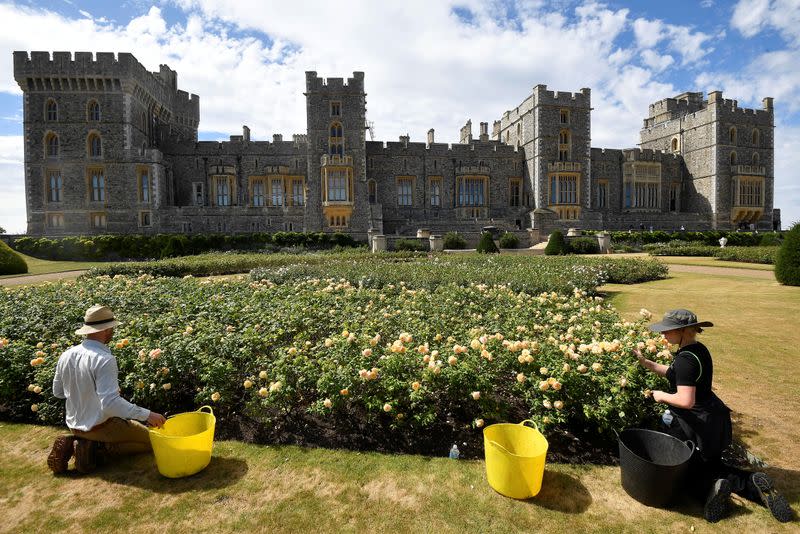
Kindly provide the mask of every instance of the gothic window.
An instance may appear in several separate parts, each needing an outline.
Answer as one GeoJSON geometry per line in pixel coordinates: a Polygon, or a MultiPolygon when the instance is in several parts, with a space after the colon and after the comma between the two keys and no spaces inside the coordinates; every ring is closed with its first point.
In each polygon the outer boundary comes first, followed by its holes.
{"type": "Polygon", "coordinates": [[[266,192],[265,186],[263,178],[253,178],[251,182],[251,202],[252,206],[257,207],[261,207],[265,206],[266,192]]]}
{"type": "Polygon", "coordinates": [[[152,186],[149,171],[146,169],[141,169],[139,172],[139,198],[140,202],[145,203],[149,203],[151,198],[151,192],[152,186]]]}
{"type": "Polygon", "coordinates": [[[409,207],[413,205],[413,178],[409,177],[401,177],[397,179],[397,190],[398,206],[409,207]]]}
{"type": "Polygon", "coordinates": [[[296,206],[302,206],[306,203],[304,201],[305,199],[304,188],[302,179],[292,179],[292,204],[296,206]]]}
{"type": "Polygon", "coordinates": [[[283,178],[272,178],[270,182],[271,203],[269,204],[272,206],[284,206],[284,195],[283,178]]]}
{"type": "Polygon", "coordinates": [[[63,193],[63,179],[60,170],[52,170],[48,172],[48,201],[54,203],[61,202],[63,193]]]}
{"type": "Polygon", "coordinates": [[[91,100],[88,105],[88,110],[87,117],[89,121],[100,121],[100,107],[99,103],[95,100],[91,100]]]}
{"type": "Polygon", "coordinates": [[[334,117],[342,116],[341,115],[341,102],[336,101],[332,101],[331,103],[330,101],[330,115],[334,117]]]}
{"type": "Polygon", "coordinates": [[[559,161],[569,161],[571,158],[571,134],[569,130],[564,129],[560,131],[559,136],[558,157],[559,161]]]}
{"type": "Polygon", "coordinates": [[[509,206],[514,207],[519,207],[521,203],[521,195],[522,183],[519,178],[512,178],[510,181],[509,202],[509,206]]]}
{"type": "Polygon", "coordinates": [[[90,200],[93,202],[104,202],[106,198],[105,178],[103,169],[98,168],[94,169],[90,169],[89,173],[90,193],[90,200]]]}
{"type": "Polygon", "coordinates": [[[729,130],[729,140],[730,144],[736,144],[737,136],[737,131],[735,127],[731,127],[729,130]]]}
{"type": "Polygon", "coordinates": [[[760,132],[757,128],[753,130],[752,135],[752,145],[757,146],[759,146],[760,142],[760,132]]]}
{"type": "Polygon", "coordinates": [[[737,155],[735,151],[730,153],[730,165],[736,165],[737,163],[737,155]]]}
{"type": "Polygon", "coordinates": [[[751,160],[751,164],[754,166],[760,165],[759,164],[760,162],[760,158],[758,153],[754,153],[752,156],[751,160]]]}
{"type": "Polygon", "coordinates": [[[574,174],[554,174],[550,176],[550,205],[565,204],[577,204],[578,186],[578,176],[574,174]]]}
{"type": "Polygon", "coordinates": [[[339,122],[335,122],[330,125],[329,146],[329,154],[343,156],[343,147],[344,143],[342,126],[339,122]]]}
{"type": "Polygon", "coordinates": [[[570,120],[570,114],[569,110],[565,109],[561,109],[560,112],[560,123],[563,124],[569,124],[570,120]]]}
{"type": "Polygon", "coordinates": [[[486,178],[478,176],[466,176],[458,180],[458,202],[460,206],[479,207],[486,205],[485,191],[486,187],[486,178]]]}
{"type": "Polygon", "coordinates": [[[102,142],[99,134],[95,133],[91,133],[88,137],[87,144],[89,156],[93,158],[98,158],[102,156],[102,142]]]}
{"type": "Polygon", "coordinates": [[[430,203],[431,207],[441,207],[442,181],[442,177],[436,177],[430,179],[430,203]]]}
{"type": "Polygon", "coordinates": [[[370,204],[377,204],[377,185],[375,180],[369,180],[368,185],[368,200],[370,204]]]}
{"type": "Polygon", "coordinates": [[[671,151],[674,152],[678,152],[679,148],[679,142],[677,137],[674,137],[671,141],[671,151]]]}
{"type": "Polygon", "coordinates": [[[669,209],[671,212],[675,212],[679,211],[680,183],[674,183],[670,185],[670,202],[669,209]]]}
{"type": "Polygon", "coordinates": [[[643,164],[625,163],[623,170],[624,194],[624,208],[659,209],[660,203],[661,168],[660,164],[643,164]]]}
{"type": "Polygon", "coordinates": [[[233,205],[233,200],[235,197],[235,188],[233,176],[221,175],[223,176],[213,176],[212,183],[212,198],[214,202],[214,205],[223,207],[233,205]]]}
{"type": "Polygon", "coordinates": [[[599,180],[597,188],[597,207],[603,209],[608,208],[608,180],[599,180]]]}
{"type": "Polygon", "coordinates": [[[46,103],[45,113],[45,117],[46,121],[58,121],[58,106],[55,100],[49,98],[46,103]]]}
{"type": "Polygon", "coordinates": [[[46,156],[50,158],[58,157],[60,148],[59,143],[59,137],[54,133],[50,132],[45,136],[46,156]]]}
{"type": "Polygon", "coordinates": [[[349,202],[349,197],[350,184],[349,181],[350,177],[347,171],[342,169],[328,169],[326,173],[326,200],[329,202],[349,202]]]}

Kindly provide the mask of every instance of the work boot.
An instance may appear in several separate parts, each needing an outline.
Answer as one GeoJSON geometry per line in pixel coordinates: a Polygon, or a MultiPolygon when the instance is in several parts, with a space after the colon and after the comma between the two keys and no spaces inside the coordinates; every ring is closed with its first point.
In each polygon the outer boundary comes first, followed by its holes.
{"type": "Polygon", "coordinates": [[[714,483],[709,493],[704,508],[704,517],[708,522],[715,523],[729,515],[730,511],[730,507],[731,485],[729,480],[725,479],[717,479],[714,483]]]}
{"type": "Polygon", "coordinates": [[[751,475],[751,481],[755,487],[763,504],[767,507],[775,518],[780,522],[788,522],[792,520],[792,511],[785,497],[778,492],[774,487],[771,480],[765,473],[758,472],[751,475]]]}
{"type": "Polygon", "coordinates": [[[75,437],[66,435],[57,437],[54,442],[53,446],[48,456],[47,462],[48,466],[54,474],[62,474],[67,471],[69,461],[74,453],[74,447],[75,437]]]}
{"type": "Polygon", "coordinates": [[[94,441],[83,439],[77,439],[75,445],[75,466],[77,471],[83,474],[88,474],[93,472],[97,466],[97,453],[98,443],[94,441]]]}

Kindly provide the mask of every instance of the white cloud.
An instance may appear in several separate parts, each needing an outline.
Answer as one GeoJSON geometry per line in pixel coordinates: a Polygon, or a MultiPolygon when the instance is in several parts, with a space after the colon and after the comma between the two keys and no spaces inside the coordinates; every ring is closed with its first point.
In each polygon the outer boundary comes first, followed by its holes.
{"type": "Polygon", "coordinates": [[[737,30],[744,36],[749,38],[753,37],[765,29],[770,28],[777,30],[783,38],[793,46],[800,46],[800,3],[796,0],[740,0],[736,5],[730,22],[732,27],[737,30]]]}
{"type": "Polygon", "coordinates": [[[763,26],[767,21],[767,17],[769,13],[769,0],[740,0],[734,9],[731,22],[731,26],[739,31],[746,37],[751,37],[760,32],[763,26]]]}
{"type": "Polygon", "coordinates": [[[649,49],[641,52],[641,56],[644,64],[651,68],[654,72],[658,73],[664,70],[674,63],[674,58],[669,55],[661,55],[654,51],[649,49]]]}
{"type": "Polygon", "coordinates": [[[663,42],[662,46],[680,55],[682,65],[688,65],[697,62],[714,50],[707,43],[713,40],[712,36],[703,32],[694,30],[690,27],[668,24],[658,19],[652,20],[638,18],[632,23],[636,44],[641,49],[651,49],[663,42]]]}
{"type": "Polygon", "coordinates": [[[0,227],[4,228],[8,233],[24,233],[26,229],[26,213],[23,166],[23,136],[0,136],[0,200],[0,227]]]}

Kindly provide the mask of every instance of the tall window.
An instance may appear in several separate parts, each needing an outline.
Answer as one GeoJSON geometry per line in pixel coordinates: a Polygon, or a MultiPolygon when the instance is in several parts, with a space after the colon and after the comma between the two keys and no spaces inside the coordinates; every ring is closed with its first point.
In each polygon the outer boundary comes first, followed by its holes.
{"type": "Polygon", "coordinates": [[[509,202],[509,206],[514,207],[519,207],[521,204],[521,195],[522,183],[520,179],[515,178],[510,180],[509,202]]]}
{"type": "Polygon", "coordinates": [[[342,126],[339,122],[335,122],[330,125],[329,148],[329,154],[343,156],[343,147],[344,143],[342,126]]]}
{"type": "Polygon", "coordinates": [[[369,180],[368,185],[368,200],[370,204],[377,204],[377,185],[375,180],[369,180]]]}
{"type": "Polygon", "coordinates": [[[413,200],[413,178],[408,177],[397,178],[397,190],[398,206],[403,206],[408,207],[412,206],[413,200]]]}
{"type": "Polygon", "coordinates": [[[101,139],[99,135],[95,133],[91,133],[88,138],[88,148],[89,156],[93,158],[98,158],[102,156],[102,148],[101,139]]]}
{"type": "Polygon", "coordinates": [[[554,205],[559,204],[577,204],[578,200],[577,192],[578,176],[574,174],[555,174],[550,176],[550,204],[554,205]]]}
{"type": "Polygon", "coordinates": [[[330,101],[330,115],[336,117],[341,116],[341,102],[336,101],[332,101],[331,103],[330,101]]]}
{"type": "Polygon", "coordinates": [[[272,178],[270,187],[271,199],[271,206],[284,206],[284,195],[283,178],[272,178]]]}
{"type": "Polygon", "coordinates": [[[305,198],[303,183],[303,179],[292,179],[292,204],[296,206],[303,206],[305,198]]]}
{"type": "Polygon", "coordinates": [[[226,176],[213,176],[213,195],[212,197],[216,206],[231,206],[235,197],[235,190],[232,176],[226,176]]]}
{"type": "Polygon", "coordinates": [[[752,144],[755,146],[759,146],[760,142],[760,132],[758,129],[754,129],[752,133],[752,144]]]}
{"type": "Polygon", "coordinates": [[[255,207],[261,207],[265,206],[266,194],[264,179],[262,178],[257,178],[252,181],[251,191],[252,205],[255,207]]]}
{"type": "Polygon", "coordinates": [[[670,191],[669,210],[672,212],[677,212],[679,209],[679,207],[680,183],[674,183],[670,185],[670,191]]]}
{"type": "Polygon", "coordinates": [[[151,198],[151,192],[152,186],[149,171],[145,169],[141,169],[139,175],[139,182],[140,202],[145,203],[149,203],[151,198]]]}
{"type": "Polygon", "coordinates": [[[58,121],[58,107],[56,101],[52,99],[48,99],[47,104],[46,102],[45,119],[48,121],[58,121]]]}
{"type": "Polygon", "coordinates": [[[563,124],[569,124],[570,120],[570,114],[569,110],[565,109],[561,109],[560,112],[560,123],[563,124]]]}
{"type": "Polygon", "coordinates": [[[730,165],[736,165],[737,163],[737,157],[736,152],[731,152],[730,157],[730,165]]]}
{"type": "Polygon", "coordinates": [[[142,227],[151,227],[152,223],[151,211],[141,211],[139,219],[139,225],[142,227]]]}
{"type": "Polygon", "coordinates": [[[597,186],[597,207],[603,209],[608,207],[608,181],[604,180],[599,180],[597,186]]]}
{"type": "Polygon", "coordinates": [[[50,132],[46,136],[45,140],[46,152],[47,157],[59,157],[59,149],[60,149],[58,136],[54,133],[50,132]]]}
{"type": "Polygon", "coordinates": [[[98,102],[94,100],[90,100],[88,107],[88,113],[87,113],[89,121],[100,121],[100,106],[98,102]]]}
{"type": "Polygon", "coordinates": [[[755,207],[763,207],[763,177],[743,176],[737,178],[736,183],[738,195],[738,206],[755,207]]]}
{"type": "Polygon", "coordinates": [[[106,194],[104,173],[102,169],[90,169],[90,199],[94,202],[104,202],[106,199],[106,194]]]}
{"type": "Polygon", "coordinates": [[[673,152],[677,152],[679,147],[679,142],[677,137],[676,137],[671,140],[671,151],[673,152]]]}
{"type": "Polygon", "coordinates": [[[731,127],[729,130],[729,138],[730,144],[736,144],[737,136],[737,131],[735,127],[731,127]]]}
{"type": "Polygon", "coordinates": [[[560,130],[559,136],[558,157],[559,161],[569,161],[571,158],[571,135],[569,130],[560,130]]]}
{"type": "Polygon", "coordinates": [[[62,202],[63,186],[63,179],[60,170],[52,170],[48,172],[48,202],[62,202]]]}
{"type": "Polygon", "coordinates": [[[442,187],[442,177],[437,177],[435,178],[431,178],[430,183],[430,203],[431,207],[441,207],[442,199],[441,201],[442,187]]]}
{"type": "Polygon", "coordinates": [[[623,169],[624,195],[624,208],[637,208],[658,209],[660,206],[660,196],[661,168],[660,164],[625,163],[623,169]]]}
{"type": "Polygon", "coordinates": [[[459,206],[471,206],[476,207],[485,205],[485,177],[468,177],[461,178],[458,183],[459,187],[458,194],[459,206]]]}
{"type": "Polygon", "coordinates": [[[760,161],[760,158],[758,153],[753,153],[751,159],[751,163],[754,167],[755,166],[759,165],[760,161]]]}
{"type": "Polygon", "coordinates": [[[193,199],[194,205],[200,206],[204,205],[204,184],[201,182],[194,182],[192,190],[193,194],[193,199]]]}
{"type": "Polygon", "coordinates": [[[327,201],[344,202],[349,200],[349,187],[347,171],[345,170],[334,170],[332,169],[327,172],[327,201]]]}

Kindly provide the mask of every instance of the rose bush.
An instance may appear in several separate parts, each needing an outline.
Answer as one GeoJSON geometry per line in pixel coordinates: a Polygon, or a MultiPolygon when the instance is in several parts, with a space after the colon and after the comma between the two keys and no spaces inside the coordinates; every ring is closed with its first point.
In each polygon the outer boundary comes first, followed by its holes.
{"type": "MultiPolygon", "coordinates": [[[[298,277],[216,280],[116,276],[2,290],[0,294],[0,414],[7,419],[63,424],[63,401],[52,397],[52,380],[57,357],[78,339],[72,334],[87,307],[99,301],[112,307],[122,322],[111,345],[119,363],[122,394],[136,403],[163,413],[174,413],[214,404],[221,434],[266,441],[283,440],[300,429],[313,436],[329,431],[351,444],[354,438],[414,452],[434,434],[474,432],[485,423],[534,418],[546,432],[556,428],[606,433],[643,422],[659,411],[645,393],[664,387],[663,379],[644,373],[630,353],[635,345],[644,348],[654,360],[665,362],[672,356],[644,327],[644,323],[625,322],[613,308],[584,288],[561,286],[562,292],[530,292],[511,284],[442,283],[389,282],[398,265],[389,263],[376,273],[379,284],[355,283],[345,278],[298,277]]],[[[487,272],[504,272],[494,258],[485,261],[487,272]]],[[[480,266],[466,264],[465,278],[480,266]]]]}

